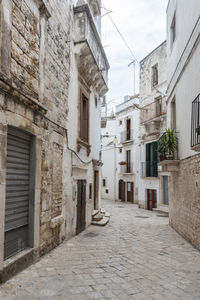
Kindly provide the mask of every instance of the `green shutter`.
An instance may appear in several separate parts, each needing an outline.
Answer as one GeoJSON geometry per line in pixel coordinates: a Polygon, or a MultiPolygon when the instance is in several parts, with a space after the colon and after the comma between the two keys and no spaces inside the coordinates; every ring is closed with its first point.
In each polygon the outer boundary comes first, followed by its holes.
{"type": "Polygon", "coordinates": [[[150,177],[150,144],[146,144],[146,177],[150,177]]]}
{"type": "Polygon", "coordinates": [[[158,150],[158,144],[157,142],[153,142],[152,144],[153,150],[153,177],[158,177],[158,153],[157,148],[158,150]]]}

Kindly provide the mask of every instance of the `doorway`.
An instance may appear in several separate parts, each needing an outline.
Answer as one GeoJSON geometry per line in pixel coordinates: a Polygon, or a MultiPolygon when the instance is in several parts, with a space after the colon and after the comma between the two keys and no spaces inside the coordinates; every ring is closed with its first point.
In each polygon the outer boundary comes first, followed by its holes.
{"type": "Polygon", "coordinates": [[[86,180],[78,180],[77,183],[77,219],[76,234],[78,234],[84,230],[85,228],[86,220],[85,222],[85,217],[86,211],[85,213],[86,207],[86,180]]]}
{"type": "Polygon", "coordinates": [[[134,183],[132,182],[127,182],[127,201],[133,203],[134,201],[134,183]]]}
{"type": "Polygon", "coordinates": [[[97,210],[98,208],[98,204],[99,188],[99,171],[94,171],[94,210],[97,210]]]}
{"type": "Polygon", "coordinates": [[[153,208],[157,208],[157,191],[155,190],[147,189],[147,209],[149,210],[153,210],[153,208]]]}
{"type": "Polygon", "coordinates": [[[168,176],[163,176],[163,203],[164,205],[168,205],[169,204],[168,193],[168,176]]]}
{"type": "Polygon", "coordinates": [[[34,155],[35,147],[34,142],[35,140],[33,136],[26,132],[17,128],[12,127],[8,127],[7,144],[6,171],[6,194],[5,213],[4,260],[14,255],[28,247],[33,247],[33,235],[34,229],[33,225],[34,213],[34,205],[35,173],[35,153],[34,155]]]}

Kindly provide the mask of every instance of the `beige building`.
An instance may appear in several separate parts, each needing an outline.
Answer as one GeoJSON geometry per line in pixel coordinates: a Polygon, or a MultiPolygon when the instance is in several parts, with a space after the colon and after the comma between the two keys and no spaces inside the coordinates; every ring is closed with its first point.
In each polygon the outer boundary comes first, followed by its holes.
{"type": "MultiPolygon", "coordinates": [[[[162,189],[163,181],[163,178],[158,175],[158,165],[159,157],[157,149],[158,147],[158,141],[166,128],[166,97],[167,77],[166,69],[167,65],[166,48],[166,41],[165,41],[155,49],[140,62],[140,162],[141,162],[139,178],[139,207],[144,208],[149,210],[156,209],[167,211],[168,209],[168,199],[165,199],[162,189]]],[[[166,180],[165,176],[164,180],[166,180]]]]}
{"type": "Polygon", "coordinates": [[[13,0],[2,0],[0,6],[1,19],[0,34],[1,55],[0,60],[0,239],[0,281],[4,280],[12,274],[58,245],[66,238],[78,233],[91,223],[93,209],[100,207],[99,187],[101,162],[100,157],[101,98],[107,91],[107,71],[109,67],[100,39],[100,1],[93,1],[13,0]]]}
{"type": "Polygon", "coordinates": [[[199,80],[200,66],[199,58],[200,56],[200,46],[199,42],[200,22],[199,14],[200,10],[200,2],[195,0],[191,1],[184,1],[170,0],[168,4],[167,13],[167,56],[168,60],[167,77],[168,84],[167,95],[167,117],[168,127],[176,129],[178,140],[178,159],[171,161],[165,161],[161,163],[161,170],[160,174],[165,174],[169,176],[169,205],[170,225],[176,230],[196,247],[200,250],[200,236],[199,232],[200,226],[200,174],[200,134],[200,84],[199,80]]]}

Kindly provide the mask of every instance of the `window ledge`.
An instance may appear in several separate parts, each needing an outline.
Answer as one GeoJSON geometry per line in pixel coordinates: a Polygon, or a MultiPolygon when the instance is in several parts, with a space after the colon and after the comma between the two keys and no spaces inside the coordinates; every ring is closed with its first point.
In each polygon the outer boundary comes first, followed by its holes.
{"type": "Polygon", "coordinates": [[[198,144],[192,147],[191,148],[192,150],[196,152],[200,152],[200,144],[198,144]]]}
{"type": "Polygon", "coordinates": [[[79,153],[82,147],[83,147],[87,149],[87,156],[89,156],[91,151],[91,146],[88,142],[84,141],[83,140],[79,138],[77,141],[77,150],[79,153]]]}

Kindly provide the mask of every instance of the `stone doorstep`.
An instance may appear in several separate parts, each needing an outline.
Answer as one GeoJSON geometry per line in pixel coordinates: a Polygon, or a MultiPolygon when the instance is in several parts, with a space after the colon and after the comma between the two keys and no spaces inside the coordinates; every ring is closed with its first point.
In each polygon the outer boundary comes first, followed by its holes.
{"type": "Polygon", "coordinates": [[[98,221],[102,220],[103,216],[100,212],[99,213],[92,217],[93,222],[94,221],[98,221]]]}
{"type": "Polygon", "coordinates": [[[99,212],[99,210],[94,210],[92,214],[92,218],[98,214],[99,212]]]}
{"type": "Polygon", "coordinates": [[[161,214],[169,216],[169,212],[165,211],[160,208],[153,208],[153,211],[157,213],[161,213],[161,214]]]}
{"type": "Polygon", "coordinates": [[[108,221],[109,223],[109,218],[107,217],[103,217],[101,221],[92,221],[92,223],[90,224],[97,226],[103,226],[107,225],[108,221]]]}
{"type": "Polygon", "coordinates": [[[101,214],[101,220],[93,220],[91,224],[93,225],[100,226],[104,226],[109,222],[110,218],[110,213],[106,212],[104,213],[106,214],[102,214],[101,212],[100,216],[101,214]]]}

